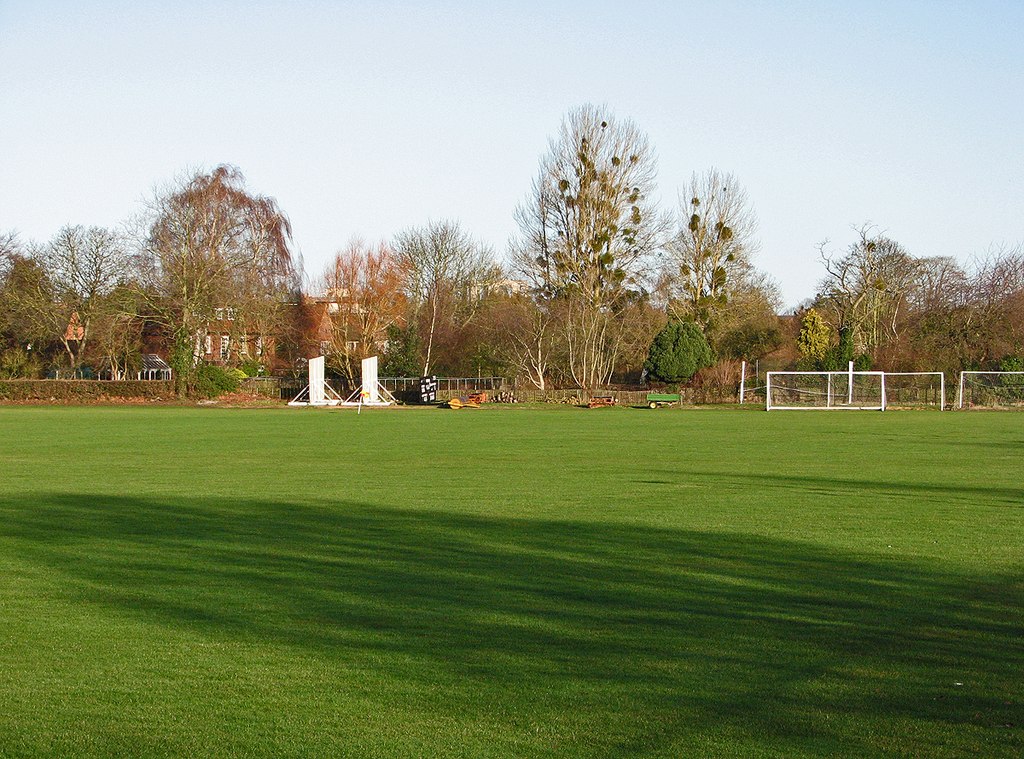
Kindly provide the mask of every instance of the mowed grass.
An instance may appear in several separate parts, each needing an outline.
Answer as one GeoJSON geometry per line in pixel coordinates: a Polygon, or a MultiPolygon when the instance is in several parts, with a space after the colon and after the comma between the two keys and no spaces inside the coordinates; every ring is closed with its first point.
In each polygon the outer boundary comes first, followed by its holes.
{"type": "Polygon", "coordinates": [[[478,410],[234,410],[167,408],[0,408],[0,756],[806,756],[1019,756],[1024,750],[1024,414],[919,412],[769,413],[753,410],[494,408],[478,410]]]}

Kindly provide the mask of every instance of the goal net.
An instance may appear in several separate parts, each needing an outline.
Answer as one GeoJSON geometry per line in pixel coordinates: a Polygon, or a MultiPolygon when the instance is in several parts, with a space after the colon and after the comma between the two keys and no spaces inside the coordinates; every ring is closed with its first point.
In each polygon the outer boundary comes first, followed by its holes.
{"type": "Polygon", "coordinates": [[[766,410],[783,409],[856,409],[885,410],[885,381],[883,372],[857,372],[824,371],[820,372],[768,372],[766,376],[766,410]]]}
{"type": "Polygon", "coordinates": [[[963,371],[960,376],[957,400],[957,408],[1003,408],[1024,407],[1024,372],[995,372],[963,371]]]}
{"type": "Polygon", "coordinates": [[[945,410],[945,387],[944,374],[940,372],[885,372],[885,408],[931,408],[941,410],[945,410]]]}
{"type": "Polygon", "coordinates": [[[889,408],[934,408],[940,410],[945,409],[945,385],[943,372],[888,372],[872,371],[850,372],[833,371],[829,372],[769,372],[766,379],[767,410],[780,409],[810,409],[835,410],[844,409],[885,410],[889,408]]]}

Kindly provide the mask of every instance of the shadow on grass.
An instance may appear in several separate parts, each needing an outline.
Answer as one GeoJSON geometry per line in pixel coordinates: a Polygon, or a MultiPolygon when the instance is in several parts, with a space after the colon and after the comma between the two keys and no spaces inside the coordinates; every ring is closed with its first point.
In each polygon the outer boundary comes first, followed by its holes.
{"type": "MultiPolygon", "coordinates": [[[[839,497],[846,496],[863,497],[866,492],[882,496],[940,496],[945,500],[956,498],[974,499],[983,498],[989,502],[1024,508],[1024,487],[1005,487],[982,484],[925,483],[917,482],[869,480],[865,479],[775,474],[760,472],[748,474],[734,471],[687,470],[685,476],[687,480],[697,477],[713,478],[724,486],[733,486],[745,489],[755,486],[786,489],[800,494],[813,493],[839,497]]],[[[644,484],[679,484],[682,480],[678,471],[663,470],[655,472],[663,476],[659,479],[638,480],[644,484]]]]}
{"type": "Polygon", "coordinates": [[[576,710],[585,729],[615,733],[609,740],[627,753],[672,745],[688,733],[724,731],[767,746],[822,750],[843,745],[851,753],[890,750],[928,755],[1017,752],[1022,747],[1019,687],[1024,680],[1024,585],[1021,577],[963,577],[920,565],[861,560],[811,545],[732,534],[677,531],[636,526],[495,518],[373,507],[359,503],[317,504],[59,495],[24,503],[0,500],[0,536],[20,557],[59,572],[68,598],[202,634],[295,647],[314,655],[364,663],[398,681],[431,681],[441,671],[463,684],[445,696],[454,711],[473,711],[476,698],[488,688],[502,691],[509,710],[521,713],[576,710]]]}

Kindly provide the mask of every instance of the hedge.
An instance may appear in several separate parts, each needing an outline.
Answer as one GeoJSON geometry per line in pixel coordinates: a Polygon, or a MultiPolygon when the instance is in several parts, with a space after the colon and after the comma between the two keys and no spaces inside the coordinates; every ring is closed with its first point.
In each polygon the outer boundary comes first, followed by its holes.
{"type": "Polygon", "coordinates": [[[172,381],[146,381],[60,380],[0,380],[0,401],[77,402],[89,402],[116,399],[149,399],[154,400],[175,398],[172,381]]]}

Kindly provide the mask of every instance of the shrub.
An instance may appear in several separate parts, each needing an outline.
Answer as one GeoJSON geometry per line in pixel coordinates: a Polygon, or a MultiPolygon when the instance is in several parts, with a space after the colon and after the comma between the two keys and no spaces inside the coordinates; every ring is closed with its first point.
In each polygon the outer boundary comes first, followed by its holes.
{"type": "MultiPolygon", "coordinates": [[[[1010,355],[1003,358],[1000,362],[999,370],[1005,372],[1024,372],[1024,360],[1014,355],[1010,355]]],[[[1024,375],[1010,375],[1002,379],[1003,386],[1024,387],[1024,375]]],[[[1021,390],[1013,390],[1014,394],[1020,394],[1021,390]]]]}
{"type": "Polygon", "coordinates": [[[219,366],[208,364],[200,364],[196,369],[192,393],[195,397],[206,398],[215,398],[225,393],[237,392],[242,381],[245,377],[244,373],[236,369],[226,369],[219,366]]]}
{"type": "Polygon", "coordinates": [[[21,378],[37,378],[42,370],[39,362],[35,356],[19,348],[15,347],[7,350],[0,354],[0,378],[10,379],[21,378]]]}
{"type": "Polygon", "coordinates": [[[1005,372],[1017,372],[1024,371],[1024,360],[1017,356],[1013,355],[1006,356],[1000,361],[999,370],[1005,372]]]}
{"type": "Polygon", "coordinates": [[[871,371],[873,364],[873,358],[868,354],[862,353],[855,356],[853,360],[854,362],[854,371],[871,371]]]}
{"type": "Polygon", "coordinates": [[[651,345],[644,367],[652,379],[668,383],[677,383],[689,381],[697,371],[713,364],[713,356],[705,336],[699,327],[692,322],[670,321],[655,337],[651,345]]]}
{"type": "Polygon", "coordinates": [[[121,381],[85,380],[0,380],[0,401],[82,403],[118,398],[167,399],[173,397],[173,383],[166,381],[139,381],[135,380],[121,381]]]}
{"type": "Polygon", "coordinates": [[[239,364],[239,369],[244,373],[246,377],[258,377],[266,375],[266,367],[260,362],[254,359],[247,359],[239,364]]]}

